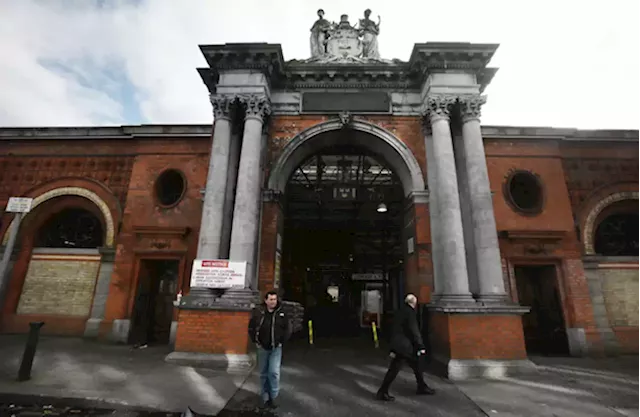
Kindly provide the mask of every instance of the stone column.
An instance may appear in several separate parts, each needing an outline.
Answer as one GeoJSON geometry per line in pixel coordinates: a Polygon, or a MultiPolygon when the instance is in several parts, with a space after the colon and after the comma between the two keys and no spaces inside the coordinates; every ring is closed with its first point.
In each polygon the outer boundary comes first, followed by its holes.
{"type": "Polygon", "coordinates": [[[219,259],[224,217],[224,206],[226,194],[231,136],[231,109],[233,102],[233,97],[211,95],[211,99],[215,120],[211,151],[205,193],[197,253],[197,259],[219,259]]]}
{"type": "Polygon", "coordinates": [[[261,165],[263,142],[263,137],[262,133],[264,120],[270,113],[271,109],[269,99],[263,95],[252,94],[238,98],[246,110],[239,168],[233,220],[232,227],[229,259],[233,261],[247,261],[247,266],[245,284],[245,289],[257,290],[257,284],[255,280],[256,261],[255,248],[258,242],[259,216],[262,179],[261,165]]]}
{"type": "Polygon", "coordinates": [[[435,162],[436,178],[435,188],[437,209],[435,220],[438,224],[434,244],[439,246],[438,250],[433,251],[441,257],[438,267],[441,277],[437,278],[437,282],[441,285],[434,297],[434,301],[440,303],[467,303],[473,301],[469,288],[463,232],[455,161],[449,118],[451,108],[456,101],[456,97],[445,95],[436,95],[427,97],[427,116],[431,125],[433,156],[431,160],[435,162]]]}
{"type": "Polygon", "coordinates": [[[469,197],[469,185],[467,180],[466,163],[462,134],[459,126],[452,126],[453,140],[459,191],[463,231],[470,291],[474,297],[478,295],[479,289],[477,273],[477,263],[475,257],[475,244],[473,238],[473,227],[469,197]]]}
{"type": "Polygon", "coordinates": [[[485,155],[480,123],[480,108],[486,101],[486,96],[467,96],[463,96],[459,100],[462,123],[462,138],[464,153],[464,166],[468,187],[468,199],[470,207],[474,246],[471,250],[475,252],[471,259],[475,259],[478,282],[478,302],[498,302],[503,303],[507,301],[502,272],[496,224],[494,215],[492,198],[485,155]]]}
{"type": "MultiPolygon", "coordinates": [[[[229,255],[231,233],[237,180],[239,162],[241,139],[241,130],[232,132],[231,139],[229,157],[229,161],[226,191],[224,206],[224,217],[221,235],[220,258],[227,259],[229,255]]],[[[232,125],[232,129],[238,127],[232,125]]]]}
{"type": "Polygon", "coordinates": [[[429,212],[431,236],[431,253],[434,277],[434,291],[433,300],[436,294],[441,294],[443,291],[443,276],[441,264],[441,249],[442,245],[439,244],[440,240],[440,224],[438,214],[438,190],[437,186],[438,182],[437,175],[436,162],[434,156],[433,137],[429,121],[427,116],[424,120],[423,128],[425,139],[425,146],[427,165],[427,181],[429,193],[428,196],[429,212]]]}

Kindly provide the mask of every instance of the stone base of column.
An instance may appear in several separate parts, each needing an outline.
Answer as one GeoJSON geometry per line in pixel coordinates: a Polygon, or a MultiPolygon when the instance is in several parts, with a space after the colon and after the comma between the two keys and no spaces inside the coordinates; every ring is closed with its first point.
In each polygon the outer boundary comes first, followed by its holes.
{"type": "Polygon", "coordinates": [[[108,339],[112,342],[119,343],[127,344],[128,340],[131,323],[130,319],[113,319],[112,329],[108,339]]]}
{"type": "Polygon", "coordinates": [[[102,318],[89,318],[86,323],[83,338],[96,339],[99,337],[101,324],[102,324],[103,320],[102,318]]]}
{"type": "Polygon", "coordinates": [[[426,306],[429,310],[429,335],[432,358],[432,366],[436,372],[450,379],[487,378],[496,378],[535,370],[535,366],[527,358],[521,316],[529,311],[529,308],[515,305],[496,305],[492,306],[472,305],[445,305],[438,302],[426,306]]]}
{"type": "Polygon", "coordinates": [[[452,305],[462,305],[475,306],[476,301],[475,300],[470,293],[466,294],[433,294],[431,301],[432,304],[436,304],[441,306],[452,305]]]}
{"type": "Polygon", "coordinates": [[[512,305],[513,303],[506,294],[479,294],[476,299],[478,303],[489,305],[512,305]]]}
{"type": "Polygon", "coordinates": [[[183,297],[180,303],[174,350],[164,359],[168,362],[197,367],[203,367],[221,370],[228,372],[245,372],[251,368],[255,362],[253,356],[250,352],[250,343],[248,333],[248,324],[256,299],[256,293],[250,290],[231,290],[217,294],[213,292],[193,291],[187,296],[183,297]]]}
{"type": "Polygon", "coordinates": [[[166,362],[182,366],[189,366],[199,368],[204,368],[222,371],[229,373],[235,373],[244,374],[251,371],[256,362],[256,354],[214,354],[194,352],[180,352],[176,351],[169,354],[165,359],[166,362]]]}
{"type": "Polygon", "coordinates": [[[460,381],[472,379],[498,379],[516,375],[533,374],[539,372],[536,366],[530,359],[512,360],[465,359],[453,359],[444,357],[434,356],[431,363],[432,370],[452,381],[460,381]]]}

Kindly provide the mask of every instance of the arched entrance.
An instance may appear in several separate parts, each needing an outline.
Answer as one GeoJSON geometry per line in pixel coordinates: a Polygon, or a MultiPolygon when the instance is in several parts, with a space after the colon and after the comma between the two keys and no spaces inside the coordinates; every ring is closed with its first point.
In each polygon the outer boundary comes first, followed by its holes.
{"type": "MultiPolygon", "coordinates": [[[[425,196],[425,189],[423,173],[411,150],[392,134],[376,125],[356,120],[345,126],[336,119],[315,126],[301,133],[288,144],[273,167],[269,180],[269,187],[284,194],[280,200],[283,219],[280,223],[276,257],[277,269],[274,286],[280,287],[285,299],[299,302],[304,305],[307,317],[313,320],[315,334],[320,337],[348,336],[364,333],[370,336],[372,322],[385,329],[385,320],[398,305],[407,291],[416,291],[416,286],[407,285],[406,266],[408,255],[406,241],[414,242],[415,227],[414,212],[406,208],[413,205],[415,195],[425,196]],[[404,230],[408,223],[411,231],[404,230]]],[[[410,279],[417,280],[416,273],[410,279]]]]}
{"type": "Polygon", "coordinates": [[[3,308],[2,330],[8,332],[25,332],[30,321],[44,320],[48,324],[43,331],[50,334],[83,335],[100,296],[97,286],[99,279],[108,269],[103,261],[101,252],[108,237],[109,224],[103,216],[100,208],[84,196],[72,195],[61,195],[41,201],[34,210],[26,216],[19,235],[20,251],[12,268],[3,308]]]}

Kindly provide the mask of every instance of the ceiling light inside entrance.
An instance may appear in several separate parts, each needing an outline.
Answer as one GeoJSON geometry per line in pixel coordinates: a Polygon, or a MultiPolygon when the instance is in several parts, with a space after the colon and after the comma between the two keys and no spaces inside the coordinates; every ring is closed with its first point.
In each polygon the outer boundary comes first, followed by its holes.
{"type": "Polygon", "coordinates": [[[382,213],[388,212],[387,211],[387,207],[384,203],[380,203],[377,208],[377,212],[382,213]]]}

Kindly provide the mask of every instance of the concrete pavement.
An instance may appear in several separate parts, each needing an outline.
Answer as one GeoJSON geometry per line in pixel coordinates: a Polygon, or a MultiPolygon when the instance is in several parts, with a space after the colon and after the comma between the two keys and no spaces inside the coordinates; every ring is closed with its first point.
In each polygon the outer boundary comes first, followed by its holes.
{"type": "Polygon", "coordinates": [[[538,365],[538,374],[510,378],[494,381],[472,381],[458,382],[455,384],[489,416],[513,417],[517,416],[546,417],[558,416],[569,417],[597,416],[604,417],[638,416],[638,356],[624,356],[612,358],[561,358],[531,357],[532,361],[538,365]]]}
{"type": "MultiPolygon", "coordinates": [[[[537,374],[492,381],[476,380],[453,383],[432,375],[426,375],[427,382],[437,390],[436,396],[416,396],[413,376],[409,368],[401,372],[391,389],[396,398],[395,403],[382,403],[374,400],[374,395],[386,371],[388,357],[384,349],[373,349],[370,342],[354,338],[330,341],[316,339],[316,347],[309,349],[302,339],[286,346],[283,357],[279,416],[389,416],[400,417],[420,415],[437,416],[557,417],[598,416],[607,417],[638,416],[638,356],[611,358],[530,358],[538,365],[537,374]]],[[[30,381],[17,382],[16,378],[26,335],[12,336],[2,335],[0,339],[0,402],[13,395],[67,398],[64,405],[174,412],[183,412],[190,405],[196,412],[228,417],[241,415],[254,416],[258,401],[258,376],[256,370],[250,375],[231,375],[221,372],[174,365],[163,362],[169,350],[168,346],[134,350],[127,346],[106,345],[74,338],[41,338],[30,381]]]]}
{"type": "Polygon", "coordinates": [[[31,381],[16,382],[26,335],[1,335],[0,342],[0,392],[6,398],[11,394],[67,398],[71,401],[78,399],[84,404],[90,403],[103,408],[112,407],[181,412],[190,406],[202,413],[214,415],[220,411],[246,379],[247,374],[229,375],[223,372],[173,365],[165,362],[164,358],[170,350],[168,346],[152,347],[134,351],[128,346],[102,344],[77,338],[41,337],[34,362],[31,381]]]}
{"type": "MultiPolygon", "coordinates": [[[[394,403],[377,402],[374,397],[388,366],[388,359],[385,351],[372,349],[370,342],[364,343],[357,339],[332,342],[330,347],[321,340],[316,341],[316,348],[310,349],[300,346],[288,346],[283,354],[279,416],[303,416],[307,417],[324,416],[338,417],[345,416],[383,416],[406,417],[419,415],[480,417],[486,415],[451,382],[426,374],[427,383],[438,391],[436,396],[415,396],[416,386],[414,376],[408,368],[397,377],[389,392],[397,398],[394,403]]],[[[225,409],[238,411],[256,408],[259,402],[259,386],[258,373],[256,369],[233,398],[225,409]]]]}

